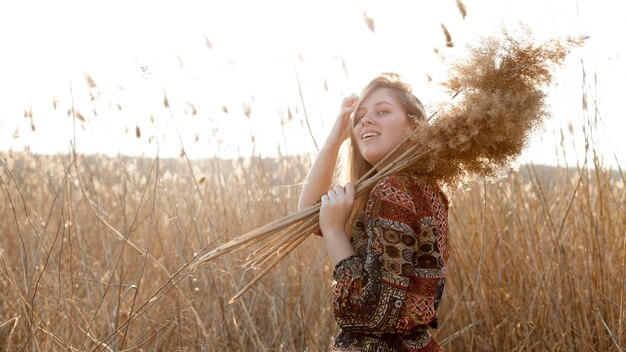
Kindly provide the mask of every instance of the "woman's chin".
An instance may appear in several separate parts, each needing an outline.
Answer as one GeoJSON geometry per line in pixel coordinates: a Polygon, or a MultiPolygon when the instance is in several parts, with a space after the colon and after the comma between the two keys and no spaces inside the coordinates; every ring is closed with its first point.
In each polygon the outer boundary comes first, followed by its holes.
{"type": "Polygon", "coordinates": [[[365,161],[367,161],[372,167],[377,165],[376,164],[383,158],[381,158],[377,156],[364,156],[365,161]]]}

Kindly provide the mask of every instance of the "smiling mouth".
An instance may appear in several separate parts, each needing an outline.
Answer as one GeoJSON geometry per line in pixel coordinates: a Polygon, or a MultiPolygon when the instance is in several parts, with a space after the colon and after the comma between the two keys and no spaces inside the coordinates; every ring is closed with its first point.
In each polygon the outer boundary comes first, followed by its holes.
{"type": "Polygon", "coordinates": [[[376,137],[380,135],[380,133],[374,132],[366,132],[368,133],[364,133],[361,137],[361,140],[367,140],[376,137]]]}

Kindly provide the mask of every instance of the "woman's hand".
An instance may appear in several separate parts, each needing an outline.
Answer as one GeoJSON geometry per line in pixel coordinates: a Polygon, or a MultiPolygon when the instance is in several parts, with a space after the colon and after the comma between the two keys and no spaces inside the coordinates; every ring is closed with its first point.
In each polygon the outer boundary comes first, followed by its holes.
{"type": "Polygon", "coordinates": [[[351,129],[350,126],[350,116],[354,110],[358,99],[358,95],[351,95],[351,96],[344,98],[341,105],[340,112],[331,131],[327,137],[326,144],[330,146],[337,147],[348,138],[349,138],[351,129]]]}
{"type": "Polygon", "coordinates": [[[344,187],[337,185],[326,194],[321,197],[322,203],[319,216],[319,224],[324,236],[331,236],[339,234],[343,234],[345,237],[345,226],[351,214],[353,207],[355,195],[355,190],[352,182],[347,182],[344,187]]]}

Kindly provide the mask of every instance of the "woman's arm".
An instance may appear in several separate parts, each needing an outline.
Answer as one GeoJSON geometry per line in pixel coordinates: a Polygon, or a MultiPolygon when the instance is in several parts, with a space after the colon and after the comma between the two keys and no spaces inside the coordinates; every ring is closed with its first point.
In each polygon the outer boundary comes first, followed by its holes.
{"type": "Polygon", "coordinates": [[[340,113],[332,129],[309,171],[305,180],[298,204],[298,210],[311,206],[317,202],[323,194],[330,190],[332,183],[332,179],[341,144],[349,137],[350,129],[350,115],[353,111],[357,98],[356,94],[344,99],[342,103],[340,113]]]}

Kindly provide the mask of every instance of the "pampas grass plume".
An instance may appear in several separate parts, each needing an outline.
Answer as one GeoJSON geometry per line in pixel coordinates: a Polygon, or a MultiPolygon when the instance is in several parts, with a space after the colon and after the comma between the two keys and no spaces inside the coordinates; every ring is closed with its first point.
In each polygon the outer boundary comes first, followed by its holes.
{"type": "Polygon", "coordinates": [[[477,46],[469,47],[468,59],[453,63],[449,71],[449,79],[443,84],[450,93],[459,96],[455,102],[444,106],[431,124],[418,129],[415,139],[424,146],[418,151],[429,150],[428,160],[414,164],[412,168],[432,179],[449,185],[477,177],[493,177],[522,153],[530,137],[548,115],[545,105],[546,92],[542,89],[552,81],[551,67],[562,62],[572,47],[581,46],[586,38],[582,37],[562,40],[552,40],[540,45],[533,44],[529,30],[521,37],[514,37],[505,30],[502,35],[485,38],[477,46]]]}

